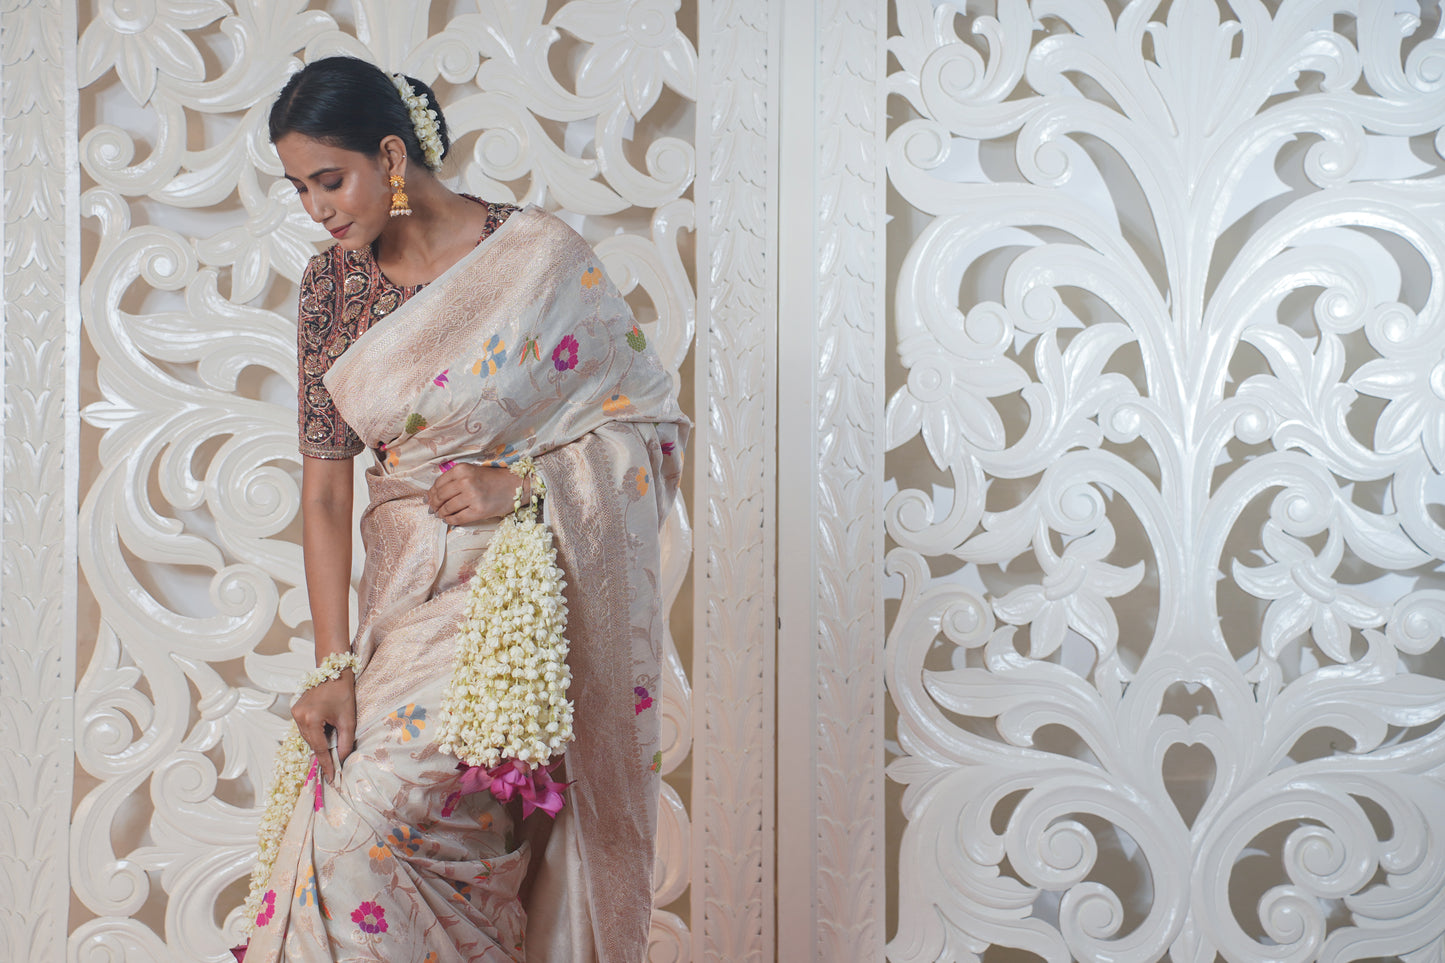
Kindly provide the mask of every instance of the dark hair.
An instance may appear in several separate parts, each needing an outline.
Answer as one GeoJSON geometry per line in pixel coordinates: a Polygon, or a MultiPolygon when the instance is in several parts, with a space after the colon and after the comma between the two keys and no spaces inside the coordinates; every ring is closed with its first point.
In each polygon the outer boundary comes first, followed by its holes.
{"type": "MultiPolygon", "coordinates": [[[[417,137],[408,109],[391,77],[374,65],[354,57],[336,56],[314,61],[292,76],[279,94],[269,113],[269,136],[272,143],[289,133],[298,133],[330,145],[374,157],[379,153],[381,139],[394,134],[404,141],[409,159],[427,167],[425,153],[417,137]]],[[[416,94],[421,95],[436,114],[443,159],[451,146],[446,122],[434,92],[424,83],[408,76],[406,80],[416,94]]]]}

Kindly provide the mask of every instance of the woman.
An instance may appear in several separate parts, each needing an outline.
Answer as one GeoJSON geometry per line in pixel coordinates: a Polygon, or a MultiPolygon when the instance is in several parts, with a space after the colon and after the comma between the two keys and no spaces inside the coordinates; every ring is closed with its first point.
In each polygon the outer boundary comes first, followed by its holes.
{"type": "Polygon", "coordinates": [[[660,638],[658,528],[670,507],[689,425],[673,401],[673,384],[587,244],[553,216],[453,194],[434,176],[449,145],[444,119],[427,85],[346,57],[313,62],[289,81],[270,112],[270,137],[306,209],[338,242],[311,261],[303,278],[299,322],[303,546],[318,665],[355,664],[302,693],[292,713],[315,760],[267,874],[246,961],[642,960],[646,954],[656,807],[660,638]],[[464,793],[456,762],[430,742],[471,578],[497,520],[531,492],[507,466],[529,456],[546,488],[545,513],[565,576],[576,739],[566,754],[567,800],[543,845],[534,830],[487,792],[464,793]],[[368,503],[360,524],[366,559],[355,638],[347,624],[354,456],[369,448],[368,503]]]}

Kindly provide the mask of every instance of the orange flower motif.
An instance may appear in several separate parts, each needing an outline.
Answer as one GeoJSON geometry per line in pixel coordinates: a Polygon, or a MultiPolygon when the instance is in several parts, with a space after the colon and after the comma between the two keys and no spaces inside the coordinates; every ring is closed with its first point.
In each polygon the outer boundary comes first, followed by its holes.
{"type": "Polygon", "coordinates": [[[622,394],[618,393],[611,396],[603,403],[604,412],[609,415],[618,415],[632,411],[632,404],[629,398],[622,394]]]}
{"type": "Polygon", "coordinates": [[[636,490],[637,495],[641,496],[647,493],[649,486],[649,481],[647,473],[643,468],[638,467],[633,469],[629,472],[628,476],[636,490]]]}
{"type": "Polygon", "coordinates": [[[582,287],[590,289],[601,283],[603,276],[601,270],[595,266],[591,266],[581,277],[582,287]]]}

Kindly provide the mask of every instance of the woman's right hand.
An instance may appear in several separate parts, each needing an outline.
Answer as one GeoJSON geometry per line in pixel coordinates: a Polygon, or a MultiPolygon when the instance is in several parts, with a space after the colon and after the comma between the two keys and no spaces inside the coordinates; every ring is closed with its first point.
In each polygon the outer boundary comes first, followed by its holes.
{"type": "Polygon", "coordinates": [[[292,708],[292,714],[302,737],[317,756],[322,773],[328,784],[335,785],[335,764],[331,755],[327,732],[328,726],[336,733],[337,760],[344,762],[353,749],[356,723],[356,711],[353,670],[346,668],[338,678],[320,683],[303,693],[292,708]]]}

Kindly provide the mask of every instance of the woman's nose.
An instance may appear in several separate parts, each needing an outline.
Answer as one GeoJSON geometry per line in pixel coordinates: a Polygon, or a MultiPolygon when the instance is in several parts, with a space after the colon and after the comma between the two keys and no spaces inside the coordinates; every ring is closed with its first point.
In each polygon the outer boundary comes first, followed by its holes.
{"type": "Polygon", "coordinates": [[[314,191],[309,191],[303,198],[303,205],[314,222],[323,223],[332,211],[330,205],[319,199],[314,191]]]}

